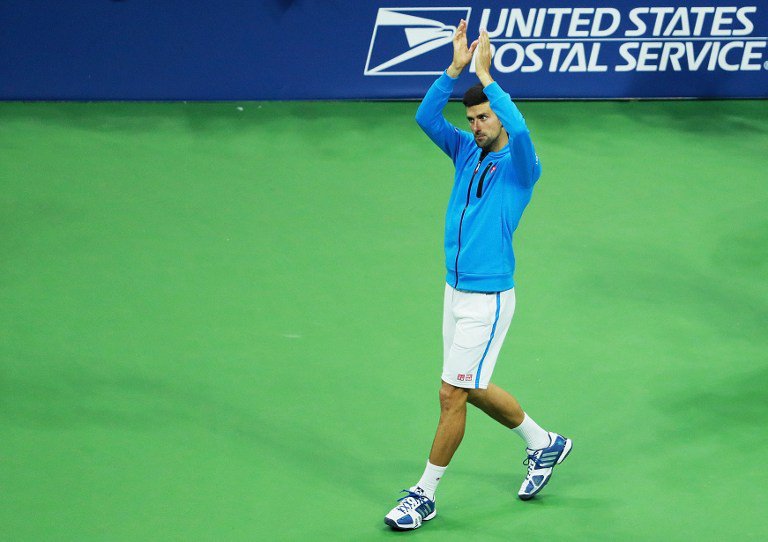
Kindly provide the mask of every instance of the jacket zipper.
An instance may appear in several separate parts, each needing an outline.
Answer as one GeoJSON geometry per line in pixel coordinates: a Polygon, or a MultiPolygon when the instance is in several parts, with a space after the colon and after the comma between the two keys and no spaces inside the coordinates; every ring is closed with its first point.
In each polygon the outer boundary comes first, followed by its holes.
{"type": "MultiPolygon", "coordinates": [[[[461,249],[461,234],[464,216],[469,205],[471,197],[471,192],[475,176],[479,170],[482,160],[486,157],[486,152],[481,152],[480,158],[473,173],[468,187],[467,194],[466,203],[461,215],[459,226],[457,252],[455,262],[455,278],[454,289],[458,288],[459,277],[458,262],[461,249]]],[[[489,164],[486,168],[482,176],[483,178],[492,164],[489,164]]]]}
{"type": "Polygon", "coordinates": [[[486,167],[481,176],[479,180],[479,182],[476,194],[477,198],[481,198],[482,197],[484,180],[491,167],[493,166],[493,163],[489,163],[486,167]]]}

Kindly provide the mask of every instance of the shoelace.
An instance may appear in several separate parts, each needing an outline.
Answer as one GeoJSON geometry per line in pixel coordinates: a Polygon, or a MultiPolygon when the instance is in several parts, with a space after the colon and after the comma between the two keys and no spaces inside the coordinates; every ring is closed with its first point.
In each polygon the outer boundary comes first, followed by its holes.
{"type": "Polygon", "coordinates": [[[537,458],[535,454],[536,452],[532,453],[534,454],[528,454],[526,458],[526,459],[523,460],[523,464],[528,466],[528,475],[530,475],[535,468],[536,464],[537,458]]]}
{"type": "Polygon", "coordinates": [[[397,500],[402,503],[397,508],[400,512],[404,514],[417,507],[424,502],[425,502],[429,499],[425,495],[409,490],[404,489],[402,492],[406,492],[407,495],[397,500]]]}

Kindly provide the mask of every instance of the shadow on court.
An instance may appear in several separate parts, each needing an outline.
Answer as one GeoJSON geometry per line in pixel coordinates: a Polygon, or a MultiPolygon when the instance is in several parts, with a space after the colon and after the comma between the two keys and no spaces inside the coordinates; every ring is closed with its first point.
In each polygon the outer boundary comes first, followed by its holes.
{"type": "MultiPolygon", "coordinates": [[[[766,438],[764,429],[768,423],[768,402],[765,397],[768,386],[768,367],[758,370],[720,379],[714,378],[699,382],[699,386],[692,392],[690,388],[685,391],[681,390],[659,401],[660,409],[665,415],[674,420],[674,425],[679,430],[669,435],[676,440],[727,440],[732,447],[759,443],[766,438]]],[[[768,354],[761,360],[768,365],[768,354]]],[[[733,364],[738,364],[741,360],[735,359],[733,364]]]]}
{"type": "MultiPolygon", "coordinates": [[[[89,360],[95,366],[105,365],[109,371],[99,371],[87,364],[70,360],[67,364],[70,369],[48,371],[44,378],[7,377],[3,379],[2,422],[9,425],[59,431],[78,428],[126,431],[149,436],[180,429],[193,434],[210,434],[211,438],[222,437],[238,446],[253,450],[254,457],[273,478],[268,486],[259,488],[265,491],[276,491],[274,484],[281,480],[285,488],[297,484],[297,477],[317,479],[331,485],[343,486],[357,498],[385,507],[377,496],[391,492],[391,488],[379,486],[366,477],[359,477],[360,459],[349,452],[343,441],[329,438],[330,432],[316,430],[315,425],[324,426],[325,422],[313,418],[300,400],[292,403],[297,412],[289,424],[282,421],[285,417],[271,411],[269,397],[264,397],[264,388],[253,391],[261,397],[248,408],[222,399],[232,394],[201,382],[182,382],[119,369],[113,362],[103,364],[97,360],[89,360]]],[[[284,411],[292,406],[282,397],[277,408],[284,411]]],[[[262,482],[259,478],[243,482],[258,488],[262,482]]],[[[355,438],[355,428],[344,432],[344,438],[355,438]]],[[[152,444],[148,444],[148,455],[151,455],[152,444]]],[[[240,397],[242,403],[248,398],[240,397]]]]}

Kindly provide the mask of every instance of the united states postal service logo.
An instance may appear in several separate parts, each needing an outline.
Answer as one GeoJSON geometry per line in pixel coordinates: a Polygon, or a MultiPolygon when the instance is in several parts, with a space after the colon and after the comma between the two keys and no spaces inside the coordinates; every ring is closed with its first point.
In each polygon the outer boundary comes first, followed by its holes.
{"type": "Polygon", "coordinates": [[[451,41],[460,18],[469,21],[471,11],[470,7],[428,8],[379,8],[373,31],[364,73],[365,76],[386,75],[439,75],[450,62],[452,57],[451,41]]]}

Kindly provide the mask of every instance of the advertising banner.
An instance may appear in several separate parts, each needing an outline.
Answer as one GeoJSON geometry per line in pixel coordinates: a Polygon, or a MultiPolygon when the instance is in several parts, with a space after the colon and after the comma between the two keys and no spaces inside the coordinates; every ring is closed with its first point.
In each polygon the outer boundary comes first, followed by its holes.
{"type": "MultiPolygon", "coordinates": [[[[168,100],[419,99],[434,78],[450,64],[452,51],[451,38],[460,19],[467,20],[470,41],[486,27],[494,50],[493,75],[515,98],[547,99],[768,97],[768,2],[761,0],[666,2],[655,0],[617,0],[602,2],[534,0],[497,1],[483,0],[380,2],[271,0],[210,3],[197,0],[156,2],[145,0],[63,2],[6,0],[0,4],[0,99],[168,100]]],[[[471,65],[455,91],[457,96],[476,82],[471,65]]]]}

